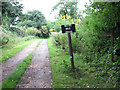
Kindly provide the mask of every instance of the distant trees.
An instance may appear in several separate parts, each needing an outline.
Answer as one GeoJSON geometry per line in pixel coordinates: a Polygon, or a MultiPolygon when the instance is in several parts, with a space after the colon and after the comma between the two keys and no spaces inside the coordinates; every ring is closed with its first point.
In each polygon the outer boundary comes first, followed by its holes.
{"type": "Polygon", "coordinates": [[[33,27],[38,29],[39,31],[36,35],[40,37],[49,37],[49,28],[46,21],[45,16],[41,13],[43,12],[36,10],[32,10],[34,11],[28,11],[27,13],[20,16],[18,26],[25,26],[26,28],[33,27]]]}
{"type": "Polygon", "coordinates": [[[45,16],[42,14],[43,13],[37,10],[32,10],[34,11],[29,11],[25,14],[22,15],[19,19],[18,27],[19,26],[23,26],[30,27],[34,27],[38,29],[41,29],[43,25],[46,25],[46,21],[45,16]]]}
{"type": "MultiPolygon", "coordinates": [[[[26,33],[30,32],[31,34],[27,34],[31,36],[34,31],[35,34],[32,35],[34,35],[41,37],[47,37],[49,36],[49,32],[45,17],[42,13],[41,11],[37,10],[29,11],[25,14],[22,13],[23,5],[21,4],[18,3],[20,2],[2,2],[2,28],[4,28],[9,31],[15,32],[19,32],[21,30],[23,30],[22,31],[25,35],[23,36],[26,36],[27,35],[26,33]],[[13,27],[11,26],[15,25],[19,26],[18,28],[13,27]],[[21,28],[22,29],[18,29],[20,26],[21,28]],[[44,28],[41,26],[45,26],[44,28]],[[23,29],[24,28],[26,29],[23,29]]],[[[1,7],[1,2],[0,5],[1,7]]],[[[0,15],[1,17],[1,12],[0,15]]]]}
{"type": "Polygon", "coordinates": [[[22,26],[29,27],[37,27],[36,23],[34,21],[28,20],[24,20],[26,21],[20,22],[19,21],[18,26],[22,26]]]}

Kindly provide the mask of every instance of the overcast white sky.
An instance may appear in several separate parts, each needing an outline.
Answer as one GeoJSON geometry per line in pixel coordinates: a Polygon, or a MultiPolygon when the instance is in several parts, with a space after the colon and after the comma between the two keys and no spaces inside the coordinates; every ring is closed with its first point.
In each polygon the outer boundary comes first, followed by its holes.
{"type": "MultiPolygon", "coordinates": [[[[54,5],[55,5],[61,0],[23,0],[19,2],[22,3],[24,6],[23,13],[25,13],[30,10],[39,10],[45,15],[46,19],[46,20],[50,20],[53,21],[54,20],[55,22],[55,17],[57,12],[50,14],[51,11],[54,5]]],[[[84,10],[85,9],[84,5],[86,4],[84,3],[90,1],[88,0],[79,0],[79,2],[78,6],[79,10],[84,10]]]]}

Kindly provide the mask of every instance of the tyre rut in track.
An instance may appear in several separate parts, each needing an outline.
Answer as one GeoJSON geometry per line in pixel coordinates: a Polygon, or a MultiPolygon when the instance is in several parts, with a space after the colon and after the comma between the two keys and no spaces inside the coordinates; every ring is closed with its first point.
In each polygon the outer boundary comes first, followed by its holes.
{"type": "Polygon", "coordinates": [[[1,73],[2,77],[2,81],[3,81],[16,69],[17,65],[21,63],[30,53],[32,53],[40,40],[38,40],[34,42],[29,45],[22,50],[20,51],[15,55],[11,58],[7,60],[7,61],[2,64],[2,68],[1,66],[0,68],[2,71],[2,75],[1,73]]]}
{"type": "Polygon", "coordinates": [[[49,58],[49,52],[47,44],[47,39],[44,39],[41,43],[37,48],[35,51],[35,55],[33,56],[31,64],[26,70],[24,74],[21,78],[19,82],[16,86],[18,88],[51,88],[52,74],[52,72],[50,66],[50,62],[48,56],[49,58]]]}

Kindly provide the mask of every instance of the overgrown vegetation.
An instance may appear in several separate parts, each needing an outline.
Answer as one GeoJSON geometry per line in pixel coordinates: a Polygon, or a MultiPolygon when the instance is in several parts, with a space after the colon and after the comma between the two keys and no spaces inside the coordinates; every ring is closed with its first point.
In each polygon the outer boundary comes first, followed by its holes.
{"type": "MultiPolygon", "coordinates": [[[[91,73],[90,75],[93,75],[94,78],[101,82],[93,81],[95,80],[87,81],[85,82],[92,83],[90,82],[94,83],[94,85],[90,84],[89,87],[99,87],[103,87],[100,85],[103,85],[105,87],[120,87],[120,76],[119,78],[120,72],[120,30],[119,32],[120,26],[119,28],[120,22],[119,14],[120,8],[119,9],[120,2],[91,2],[90,6],[86,5],[86,9],[87,10],[83,11],[86,15],[86,17],[79,17],[79,13],[78,15],[78,19],[72,18],[69,13],[65,13],[65,14],[60,16],[58,20],[55,22],[57,23],[55,26],[55,31],[59,31],[61,30],[60,25],[75,24],[76,26],[76,32],[71,34],[72,36],[72,43],[73,51],[75,55],[74,58],[78,57],[77,59],[79,62],[79,64],[78,62],[76,68],[82,67],[80,62],[88,64],[88,66],[87,70],[84,72],[91,73]],[[97,85],[95,84],[96,82],[97,84],[97,85]]],[[[67,36],[68,35],[59,33],[59,34],[54,35],[53,43],[58,47],[62,48],[65,51],[63,52],[68,52],[68,45],[67,36]]],[[[63,57],[60,57],[59,55],[55,57],[61,61],[60,63],[62,63],[61,58],[63,59],[63,57]]],[[[62,0],[60,4],[67,3],[67,0],[63,1],[62,0]]],[[[64,13],[66,9],[70,11],[68,6],[65,10],[64,8],[63,11],[64,13]]],[[[57,52],[58,55],[58,53],[62,56],[66,54],[63,54],[59,53],[59,49],[57,52]]],[[[83,72],[86,67],[85,66],[81,68],[83,69],[83,72]]],[[[58,63],[60,62],[56,60],[52,62],[56,62],[58,63]]],[[[86,79],[89,79],[89,76],[87,76],[86,79]]],[[[56,76],[61,74],[59,73],[60,74],[56,74],[56,76]]],[[[62,68],[57,67],[60,69],[62,68]]],[[[65,68],[64,65],[63,68],[65,68]]]]}
{"type": "MultiPolygon", "coordinates": [[[[36,28],[37,32],[35,35],[39,37],[49,37],[49,28],[47,24],[46,20],[43,14],[41,14],[43,13],[37,10],[32,10],[34,11],[28,11],[27,13],[20,16],[18,25],[19,27],[23,26],[21,27],[26,27],[27,28],[32,27],[36,28]]],[[[35,32],[34,29],[33,31],[35,32]]]]}
{"type": "Polygon", "coordinates": [[[17,51],[21,49],[27,45],[31,42],[30,40],[36,37],[45,37],[43,38],[49,37],[49,32],[57,32],[57,35],[53,34],[52,37],[52,44],[49,38],[48,42],[50,53],[51,65],[53,73],[53,87],[58,88],[63,88],[61,87],[70,88],[74,87],[81,88],[115,88],[119,88],[120,86],[120,29],[120,2],[95,2],[92,0],[90,1],[90,5],[85,4],[86,10],[82,11],[78,11],[78,10],[77,6],[78,2],[77,0],[62,0],[59,2],[53,7],[52,11],[58,9],[59,11],[57,19],[59,19],[54,22],[52,21],[47,21],[41,11],[36,10],[30,11],[25,14],[22,13],[23,6],[17,2],[2,2],[2,24],[0,27],[3,30],[0,33],[1,38],[0,43],[0,47],[3,51],[3,56],[2,58],[3,60],[7,60],[8,58],[13,56],[17,51]],[[70,59],[68,53],[68,41],[67,34],[62,34],[61,31],[61,25],[67,25],[70,24],[75,24],[76,29],[76,33],[71,33],[73,51],[74,55],[75,65],[75,72],[71,72],[70,65],[70,59]],[[21,41],[29,41],[19,47],[18,43],[24,43],[21,41]],[[8,54],[4,53],[5,52],[10,52],[7,50],[11,50],[11,47],[13,51],[12,54],[8,54]],[[18,44],[18,49],[14,48],[13,47],[18,44]],[[82,14],[86,14],[83,18],[82,14]]]}
{"type": "MultiPolygon", "coordinates": [[[[117,80],[113,75],[114,78],[108,77],[108,75],[102,75],[105,73],[102,71],[97,70],[97,68],[93,66],[91,66],[91,63],[87,63],[83,57],[83,56],[77,53],[74,54],[75,71],[75,72],[72,71],[70,57],[67,51],[63,50],[63,49],[56,46],[51,39],[48,39],[47,44],[48,42],[49,51],[50,57],[49,55],[51,65],[53,78],[52,87],[55,88],[114,88],[118,87],[116,83],[116,79],[117,80]]],[[[111,72],[113,71],[109,71],[109,74],[113,73],[111,72]]]]}

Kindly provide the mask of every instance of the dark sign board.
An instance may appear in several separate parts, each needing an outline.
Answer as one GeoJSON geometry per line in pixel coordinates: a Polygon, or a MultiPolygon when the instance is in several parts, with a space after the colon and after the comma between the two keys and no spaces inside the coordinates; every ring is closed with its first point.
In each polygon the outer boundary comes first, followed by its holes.
{"type": "Polygon", "coordinates": [[[61,27],[62,29],[62,33],[68,33],[75,32],[75,24],[70,24],[72,25],[62,25],[61,27]]]}

